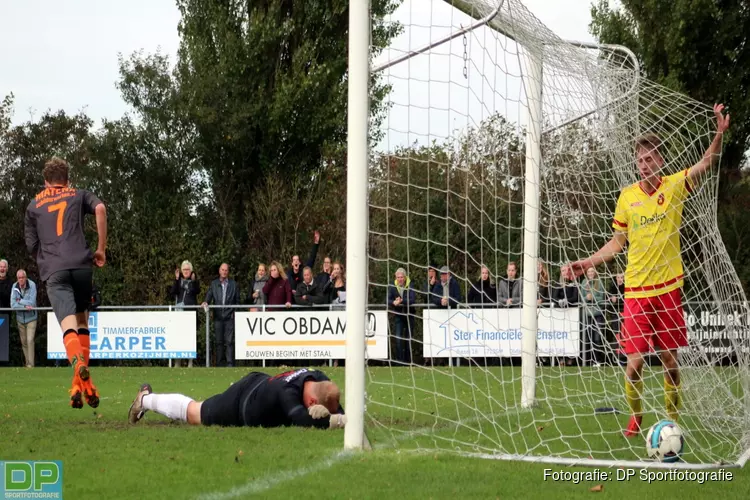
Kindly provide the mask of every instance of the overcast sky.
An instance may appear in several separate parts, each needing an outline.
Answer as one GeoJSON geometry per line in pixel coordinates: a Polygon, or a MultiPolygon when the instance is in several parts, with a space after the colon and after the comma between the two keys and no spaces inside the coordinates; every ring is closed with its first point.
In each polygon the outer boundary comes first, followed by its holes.
{"type": "MultiPolygon", "coordinates": [[[[149,53],[159,50],[170,55],[173,61],[178,46],[177,27],[179,16],[173,0],[0,0],[0,98],[11,92],[15,95],[14,123],[20,123],[49,109],[73,113],[83,110],[99,124],[102,118],[118,119],[127,109],[115,86],[118,76],[118,52],[128,56],[139,49],[149,53]]],[[[588,31],[591,0],[525,0],[525,5],[544,23],[564,39],[593,40],[588,31]]],[[[408,17],[407,9],[429,9],[429,0],[413,0],[406,2],[396,18],[408,17]]],[[[444,18],[435,21],[443,24],[444,18]]]]}

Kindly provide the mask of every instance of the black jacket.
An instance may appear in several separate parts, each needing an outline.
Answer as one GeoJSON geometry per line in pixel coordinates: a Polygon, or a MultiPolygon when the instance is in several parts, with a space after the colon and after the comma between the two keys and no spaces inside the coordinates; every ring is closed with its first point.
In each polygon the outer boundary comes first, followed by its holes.
{"type": "MultiPolygon", "coordinates": [[[[235,305],[239,304],[239,289],[236,283],[233,279],[227,278],[225,301],[223,298],[223,294],[221,280],[218,278],[211,282],[207,291],[204,301],[210,304],[213,302],[217,305],[235,305]]],[[[234,318],[235,308],[218,308],[214,310],[214,320],[228,320],[234,318]]]]}
{"type": "Polygon", "coordinates": [[[92,297],[91,301],[90,310],[93,311],[97,309],[101,304],[101,295],[96,285],[92,283],[92,297]]]}
{"type": "Polygon", "coordinates": [[[544,287],[540,282],[538,285],[538,298],[542,301],[541,305],[548,307],[554,302],[551,291],[551,287],[549,283],[544,287]]]}
{"type": "Polygon", "coordinates": [[[558,283],[553,287],[551,289],[552,299],[556,307],[573,307],[578,305],[579,301],[578,283],[574,282],[568,284],[562,285],[558,283]]]}
{"type": "Polygon", "coordinates": [[[304,267],[308,267],[313,268],[317,255],[319,244],[313,244],[309,255],[308,260],[301,264],[297,273],[293,272],[293,268],[290,266],[286,271],[287,276],[291,287],[293,292],[296,289],[297,285],[303,282],[303,271],[304,267]]]}
{"type": "Polygon", "coordinates": [[[335,285],[334,281],[329,279],[323,288],[323,293],[326,297],[326,303],[334,303],[339,297],[339,292],[346,292],[346,284],[344,283],[341,287],[337,288],[335,285]]]}
{"type": "Polygon", "coordinates": [[[13,282],[10,278],[10,275],[8,274],[5,279],[0,280],[0,307],[5,308],[10,308],[10,303],[11,291],[13,286],[13,282]]]}
{"type": "Polygon", "coordinates": [[[485,306],[497,306],[497,287],[488,280],[480,280],[470,285],[468,296],[468,302],[471,306],[475,306],[478,304],[485,306]]]}
{"type": "Polygon", "coordinates": [[[180,278],[175,280],[169,291],[169,298],[175,301],[176,304],[180,304],[188,306],[193,306],[198,305],[198,296],[200,293],[200,283],[193,273],[193,279],[185,279],[181,276],[180,278]]]}
{"type": "Polygon", "coordinates": [[[322,288],[314,279],[310,285],[304,283],[304,281],[298,284],[296,290],[293,292],[295,304],[300,305],[305,305],[309,306],[315,304],[325,304],[327,301],[327,297],[323,292],[322,288]]]}
{"type": "Polygon", "coordinates": [[[618,286],[615,278],[614,277],[606,296],[606,307],[607,311],[613,314],[616,313],[622,313],[624,308],[624,297],[625,287],[624,283],[618,286]],[[615,300],[613,303],[611,300],[614,296],[615,300]]]}

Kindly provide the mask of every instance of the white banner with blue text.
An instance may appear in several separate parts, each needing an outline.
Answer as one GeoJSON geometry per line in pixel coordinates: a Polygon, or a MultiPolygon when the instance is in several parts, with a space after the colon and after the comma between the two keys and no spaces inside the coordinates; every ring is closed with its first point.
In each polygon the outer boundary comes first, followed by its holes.
{"type": "MultiPolygon", "coordinates": [[[[90,313],[89,320],[90,342],[90,359],[196,359],[196,311],[101,311],[90,313]]],[[[47,359],[67,359],[60,326],[53,313],[49,312],[47,316],[47,359]]]]}
{"type": "MultiPolygon", "coordinates": [[[[423,314],[423,333],[424,337],[423,354],[425,358],[476,357],[518,357],[522,355],[521,308],[513,309],[424,309],[423,314]]],[[[538,308],[537,357],[563,356],[575,357],[580,354],[579,308],[538,308]]]]}

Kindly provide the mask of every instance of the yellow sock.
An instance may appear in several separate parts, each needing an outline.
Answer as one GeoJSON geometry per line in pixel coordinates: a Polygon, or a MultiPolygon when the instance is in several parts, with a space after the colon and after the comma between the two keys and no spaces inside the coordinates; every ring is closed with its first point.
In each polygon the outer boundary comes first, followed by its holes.
{"type": "Polygon", "coordinates": [[[625,385],[625,392],[628,405],[631,411],[631,414],[635,416],[642,416],[642,402],[641,398],[643,390],[643,381],[641,380],[634,382],[626,378],[625,385]]]}
{"type": "Polygon", "coordinates": [[[680,393],[679,395],[680,385],[673,385],[665,378],[664,384],[665,392],[665,404],[667,415],[672,421],[677,422],[678,418],[678,412],[680,405],[680,393]]]}

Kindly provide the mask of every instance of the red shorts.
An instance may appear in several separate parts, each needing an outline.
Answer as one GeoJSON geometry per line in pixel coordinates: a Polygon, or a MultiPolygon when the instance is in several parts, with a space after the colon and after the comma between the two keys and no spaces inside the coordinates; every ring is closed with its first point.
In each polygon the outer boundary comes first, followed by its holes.
{"type": "Polygon", "coordinates": [[[653,297],[643,298],[625,298],[624,303],[623,321],[620,338],[620,344],[625,354],[640,353],[648,353],[650,348],[659,348],[663,350],[671,350],[688,345],[686,328],[681,301],[681,289],[676,289],[668,293],[653,297]]]}

